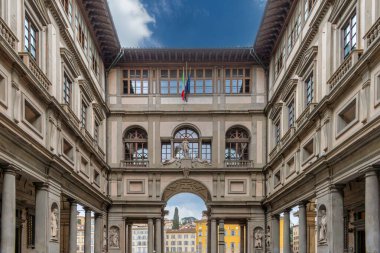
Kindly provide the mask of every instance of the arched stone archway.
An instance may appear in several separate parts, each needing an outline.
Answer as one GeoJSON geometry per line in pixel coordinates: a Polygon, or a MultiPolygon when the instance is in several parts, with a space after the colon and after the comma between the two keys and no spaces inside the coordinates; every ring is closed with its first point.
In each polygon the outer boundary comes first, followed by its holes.
{"type": "Polygon", "coordinates": [[[179,193],[184,193],[184,192],[196,194],[197,195],[204,200],[205,204],[206,203],[211,200],[211,195],[207,187],[198,181],[197,181],[193,179],[180,179],[171,183],[167,186],[163,192],[162,196],[162,200],[166,202],[173,196],[179,193]]]}

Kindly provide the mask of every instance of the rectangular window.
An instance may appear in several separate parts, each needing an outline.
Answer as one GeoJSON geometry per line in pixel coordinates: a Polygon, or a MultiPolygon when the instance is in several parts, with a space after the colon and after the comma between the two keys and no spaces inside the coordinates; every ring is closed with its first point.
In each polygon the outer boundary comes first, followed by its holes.
{"type": "Polygon", "coordinates": [[[94,176],[93,180],[95,184],[99,186],[100,184],[100,175],[98,171],[94,170],[94,173],[93,178],[94,176]]]}
{"type": "Polygon", "coordinates": [[[149,90],[149,70],[147,69],[130,69],[128,70],[123,70],[123,94],[134,95],[144,95],[148,94],[149,90]]]}
{"type": "Polygon", "coordinates": [[[24,26],[24,47],[25,51],[30,53],[30,54],[34,60],[37,60],[37,56],[38,40],[37,38],[38,32],[36,27],[32,22],[28,16],[25,17],[24,26]]]}
{"type": "Polygon", "coordinates": [[[294,126],[294,100],[292,100],[288,105],[288,127],[291,128],[294,126]]]}
{"type": "Polygon", "coordinates": [[[162,162],[163,162],[167,160],[170,160],[172,158],[171,151],[171,143],[169,142],[164,142],[161,144],[162,162]]]}
{"type": "Polygon", "coordinates": [[[343,52],[344,54],[344,58],[346,58],[351,52],[351,51],[355,49],[357,45],[357,18],[355,13],[348,21],[346,25],[343,27],[343,31],[344,41],[343,40],[344,46],[343,52]]]}
{"type": "Polygon", "coordinates": [[[65,139],[63,139],[63,154],[71,160],[73,160],[74,151],[73,150],[73,146],[65,139]]]}
{"type": "Polygon", "coordinates": [[[97,144],[99,143],[99,124],[98,120],[95,120],[94,127],[94,139],[97,144]]]}
{"type": "Polygon", "coordinates": [[[211,162],[211,143],[203,142],[202,145],[202,160],[204,160],[210,162],[211,162]]]}
{"type": "Polygon", "coordinates": [[[70,106],[71,104],[71,99],[72,83],[71,81],[65,73],[64,77],[63,90],[63,102],[68,105],[70,106]]]}
{"type": "Polygon", "coordinates": [[[80,10],[77,10],[76,15],[76,20],[75,24],[76,28],[76,33],[77,39],[80,45],[84,51],[87,57],[87,49],[88,45],[87,40],[87,31],[86,26],[84,20],[81,15],[79,11],[80,10]]]}
{"type": "Polygon", "coordinates": [[[284,46],[280,47],[282,48],[279,48],[278,52],[276,53],[275,70],[275,75],[277,76],[280,72],[283,67],[284,58],[285,50],[284,46]]]}
{"type": "Polygon", "coordinates": [[[353,122],[357,119],[357,106],[356,99],[354,99],[340,112],[338,114],[338,132],[340,132],[345,129],[353,122]]]}
{"type": "Polygon", "coordinates": [[[88,107],[85,101],[82,98],[81,109],[81,126],[82,128],[86,128],[87,115],[87,111],[88,107]]]}
{"type": "Polygon", "coordinates": [[[275,122],[274,127],[274,131],[275,143],[276,145],[280,143],[281,137],[281,132],[280,121],[279,119],[275,122]]]}
{"type": "Polygon", "coordinates": [[[24,110],[24,116],[25,120],[37,130],[40,132],[41,132],[42,124],[41,113],[38,112],[31,103],[30,103],[26,100],[25,99],[24,110]]]}
{"type": "Polygon", "coordinates": [[[310,104],[313,100],[313,95],[314,97],[313,90],[314,92],[313,77],[313,73],[311,73],[308,77],[305,82],[305,98],[306,106],[310,104]]]}
{"type": "Polygon", "coordinates": [[[61,3],[68,17],[70,24],[72,21],[72,0],[61,0],[61,3]]]}
{"type": "Polygon", "coordinates": [[[240,68],[238,69],[226,69],[225,72],[226,79],[225,82],[225,93],[228,94],[249,94],[250,92],[250,69],[246,68],[247,69],[240,68]]]}
{"type": "Polygon", "coordinates": [[[303,161],[305,161],[309,159],[314,153],[314,142],[312,138],[308,143],[304,145],[303,150],[303,161]]]}
{"type": "Polygon", "coordinates": [[[309,16],[309,15],[317,0],[305,0],[305,21],[309,16]]]}

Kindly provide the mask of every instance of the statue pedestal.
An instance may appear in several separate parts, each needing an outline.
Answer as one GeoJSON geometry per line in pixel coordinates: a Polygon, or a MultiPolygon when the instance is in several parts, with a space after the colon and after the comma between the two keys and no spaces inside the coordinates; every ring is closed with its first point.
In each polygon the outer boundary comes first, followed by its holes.
{"type": "Polygon", "coordinates": [[[192,159],[188,158],[185,158],[181,159],[181,168],[184,169],[188,169],[192,168],[192,159]]]}

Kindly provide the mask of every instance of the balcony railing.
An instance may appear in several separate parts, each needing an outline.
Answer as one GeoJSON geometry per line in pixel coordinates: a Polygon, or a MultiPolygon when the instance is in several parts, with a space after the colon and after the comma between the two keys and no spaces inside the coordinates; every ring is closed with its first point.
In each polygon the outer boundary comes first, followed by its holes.
{"type": "Polygon", "coordinates": [[[24,63],[29,69],[37,79],[42,86],[48,91],[51,86],[51,82],[50,81],[45,74],[40,68],[36,62],[29,53],[25,52],[21,52],[23,53],[19,53],[20,58],[21,58],[24,63]]]}
{"type": "Polygon", "coordinates": [[[371,46],[372,43],[380,37],[380,17],[370,29],[364,37],[367,42],[367,48],[371,46]]]}
{"type": "Polygon", "coordinates": [[[363,53],[363,50],[356,49],[351,52],[341,65],[335,72],[327,82],[329,86],[330,91],[332,91],[337,85],[345,76],[349,71],[358,61],[363,53]]]}
{"type": "Polygon", "coordinates": [[[297,127],[300,127],[305,121],[306,123],[306,121],[311,113],[314,109],[317,104],[318,103],[310,103],[301,114],[296,121],[297,127]]]}
{"type": "Polygon", "coordinates": [[[3,39],[4,39],[15,51],[17,46],[18,40],[16,36],[8,26],[2,18],[0,18],[0,34],[3,39]]]}
{"type": "Polygon", "coordinates": [[[225,160],[225,167],[230,168],[253,168],[254,166],[253,161],[251,160],[225,160]]]}
{"type": "Polygon", "coordinates": [[[120,166],[123,168],[145,168],[149,166],[149,161],[147,160],[122,160],[120,166]]]}

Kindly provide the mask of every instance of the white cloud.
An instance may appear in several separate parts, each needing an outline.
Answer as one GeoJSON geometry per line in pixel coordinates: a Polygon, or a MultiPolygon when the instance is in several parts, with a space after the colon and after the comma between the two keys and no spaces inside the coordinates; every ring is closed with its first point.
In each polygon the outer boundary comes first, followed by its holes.
{"type": "Polygon", "coordinates": [[[142,3],[138,0],[109,0],[108,2],[110,7],[121,44],[125,47],[140,47],[153,45],[154,46],[159,46],[159,43],[152,38],[153,33],[149,26],[151,24],[155,24],[155,18],[150,15],[147,10],[142,3]]]}

